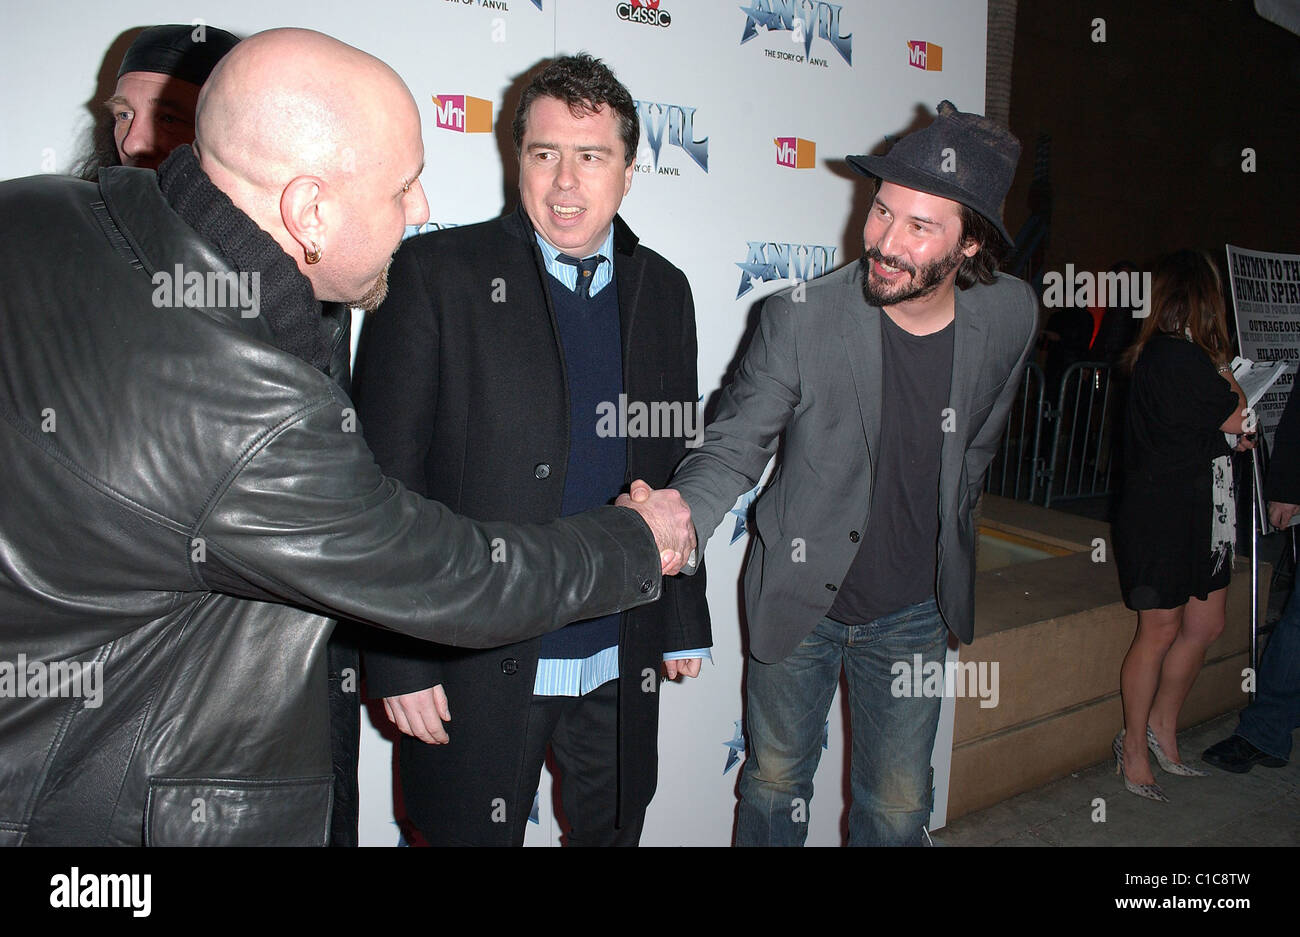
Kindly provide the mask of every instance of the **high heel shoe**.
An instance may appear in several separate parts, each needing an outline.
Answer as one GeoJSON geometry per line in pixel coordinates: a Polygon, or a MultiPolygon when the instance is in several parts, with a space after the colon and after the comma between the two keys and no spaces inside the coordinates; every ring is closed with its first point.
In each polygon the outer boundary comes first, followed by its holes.
{"type": "Polygon", "coordinates": [[[1207,777],[1208,773],[1171,759],[1164,753],[1151,727],[1148,725],[1146,731],[1146,737],[1149,750],[1154,754],[1162,770],[1174,775],[1186,777],[1207,777]]]}
{"type": "Polygon", "coordinates": [[[1126,730],[1122,730],[1114,737],[1112,749],[1116,759],[1116,773],[1123,777],[1126,790],[1140,797],[1167,804],[1169,800],[1158,784],[1138,784],[1130,780],[1124,772],[1123,767],[1123,741],[1126,730]]]}

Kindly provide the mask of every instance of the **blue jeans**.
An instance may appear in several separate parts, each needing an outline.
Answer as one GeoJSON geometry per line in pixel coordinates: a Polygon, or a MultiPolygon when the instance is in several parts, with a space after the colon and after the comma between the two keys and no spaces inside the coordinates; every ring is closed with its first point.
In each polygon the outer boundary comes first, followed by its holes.
{"type": "Polygon", "coordinates": [[[1300,583],[1291,596],[1266,648],[1257,674],[1256,699],[1242,711],[1235,734],[1245,739],[1261,751],[1283,760],[1289,760],[1292,747],[1292,732],[1300,723],[1300,583]]]}
{"type": "Polygon", "coordinates": [[[948,632],[932,599],[854,627],[824,618],[787,658],[771,665],[750,658],[747,685],[747,753],[741,781],[736,845],[801,845],[806,841],[810,803],[827,713],[843,667],[847,675],[852,729],[851,809],[849,819],[849,845],[920,845],[932,802],[931,757],[942,697],[896,697],[890,689],[897,682],[895,665],[903,661],[910,675],[918,653],[923,664],[945,660],[948,632]]]}

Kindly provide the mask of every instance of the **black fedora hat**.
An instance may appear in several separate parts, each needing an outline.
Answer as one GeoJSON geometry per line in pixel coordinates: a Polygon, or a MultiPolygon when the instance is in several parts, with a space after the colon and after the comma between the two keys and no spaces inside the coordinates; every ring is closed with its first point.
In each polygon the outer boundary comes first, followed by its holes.
{"type": "Polygon", "coordinates": [[[982,115],[961,112],[950,102],[944,99],[937,107],[938,116],[931,124],[898,140],[885,156],[862,155],[845,157],[850,166],[861,174],[959,202],[969,207],[991,222],[1009,245],[1015,242],[1001,220],[1001,206],[1011,185],[1021,149],[1019,141],[1009,131],[982,115]]]}

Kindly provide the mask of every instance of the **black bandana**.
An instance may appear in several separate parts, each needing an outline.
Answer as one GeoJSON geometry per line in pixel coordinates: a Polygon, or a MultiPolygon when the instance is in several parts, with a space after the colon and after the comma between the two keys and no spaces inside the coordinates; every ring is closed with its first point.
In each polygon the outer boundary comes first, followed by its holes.
{"type": "Polygon", "coordinates": [[[163,25],[146,28],[128,48],[117,74],[118,79],[128,72],[151,72],[172,76],[201,87],[221,58],[240,40],[225,30],[204,26],[163,25]]]}

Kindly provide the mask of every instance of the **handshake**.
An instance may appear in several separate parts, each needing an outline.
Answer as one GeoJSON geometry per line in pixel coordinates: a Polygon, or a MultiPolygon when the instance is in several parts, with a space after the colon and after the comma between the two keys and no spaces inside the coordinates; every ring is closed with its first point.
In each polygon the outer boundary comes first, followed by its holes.
{"type": "Polygon", "coordinates": [[[638,513],[650,528],[660,552],[662,574],[675,575],[685,566],[695,567],[697,563],[697,541],[689,507],[675,489],[654,490],[639,478],[631,484],[629,494],[620,495],[615,502],[616,506],[628,508],[638,513]]]}

